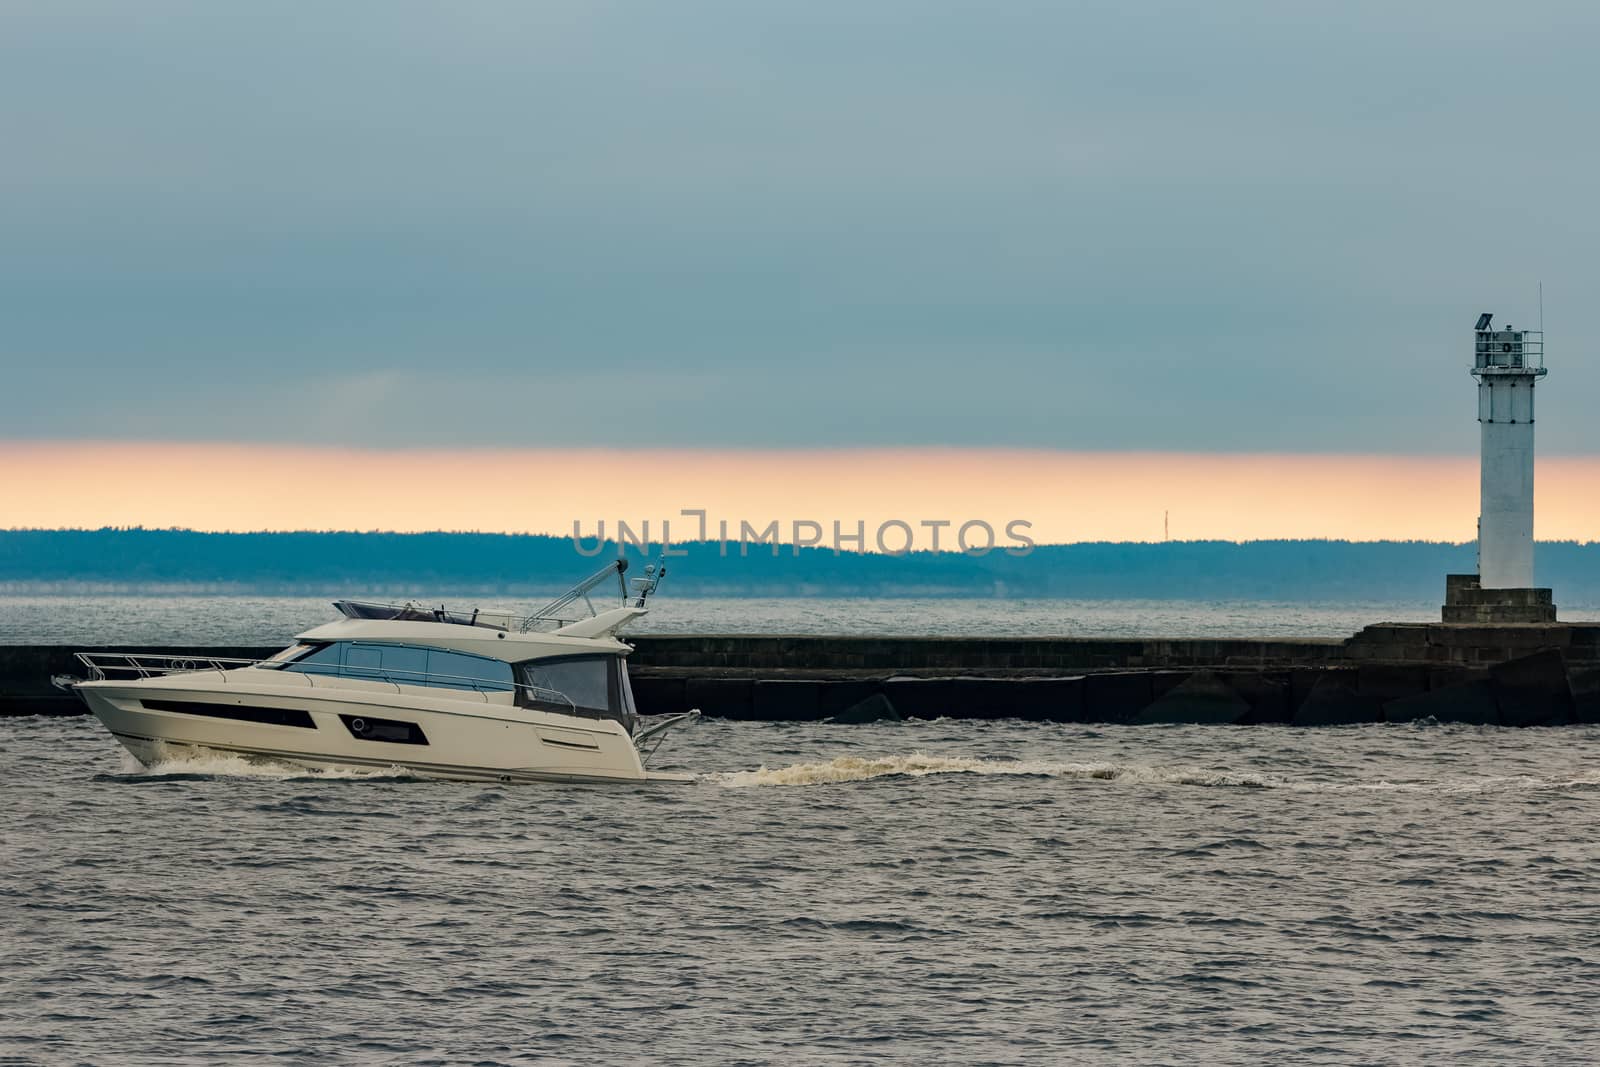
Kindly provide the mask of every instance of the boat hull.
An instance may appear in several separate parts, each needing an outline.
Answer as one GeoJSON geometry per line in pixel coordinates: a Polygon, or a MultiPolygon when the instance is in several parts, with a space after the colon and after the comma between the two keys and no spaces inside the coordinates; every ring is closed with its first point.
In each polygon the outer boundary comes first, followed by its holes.
{"type": "Polygon", "coordinates": [[[313,684],[304,676],[237,670],[199,672],[128,681],[81,682],[76,689],[99,720],[138,761],[149,766],[201,750],[309,768],[380,772],[387,769],[423,777],[475,781],[578,782],[641,781],[661,777],[646,773],[630,737],[618,722],[549,714],[470,694],[454,700],[385,683],[313,684]]]}

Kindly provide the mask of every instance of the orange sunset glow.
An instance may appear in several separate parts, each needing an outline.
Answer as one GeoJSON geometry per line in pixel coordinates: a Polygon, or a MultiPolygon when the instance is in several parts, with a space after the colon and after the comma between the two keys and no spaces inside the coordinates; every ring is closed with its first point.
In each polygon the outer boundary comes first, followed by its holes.
{"type": "MultiPolygon", "coordinates": [[[[1170,511],[1173,539],[1302,538],[1472,540],[1477,509],[1477,457],[1387,457],[1356,455],[1105,453],[998,450],[899,449],[744,452],[673,450],[455,450],[395,451],[218,444],[0,443],[0,527],[185,527],[206,530],[464,530],[571,534],[575,520],[592,537],[598,520],[649,525],[657,539],[668,519],[674,541],[693,539],[699,530],[683,509],[705,509],[713,537],[719,521],[779,522],[785,540],[793,520],[865,522],[869,531],[885,520],[986,520],[1001,530],[1010,519],[1028,520],[1037,543],[1162,539],[1163,511],[1170,511]]],[[[1590,540],[1600,536],[1600,458],[1547,457],[1538,464],[1538,537],[1547,540],[1590,540]]]]}

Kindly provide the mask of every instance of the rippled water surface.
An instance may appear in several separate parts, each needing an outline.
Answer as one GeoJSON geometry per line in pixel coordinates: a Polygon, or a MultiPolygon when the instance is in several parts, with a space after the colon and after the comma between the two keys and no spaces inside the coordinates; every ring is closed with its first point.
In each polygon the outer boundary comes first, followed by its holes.
{"type": "Polygon", "coordinates": [[[648,1062],[1341,1063],[1579,1063],[1600,1055],[1599,730],[1392,726],[1333,729],[1118,728],[943,720],[867,726],[701,723],[662,752],[661,767],[701,772],[696,784],[625,787],[490,786],[303,774],[221,759],[138,770],[90,718],[0,720],[0,930],[0,1054],[18,1062],[168,1063],[255,1056],[379,1063],[648,1062]]]}
{"type": "MultiPolygon", "coordinates": [[[[665,595],[652,602],[652,613],[631,627],[631,632],[880,634],[964,636],[1018,636],[1037,635],[1205,637],[1346,637],[1373,621],[1436,621],[1439,605],[1404,602],[1356,603],[1288,603],[1257,601],[1107,600],[959,598],[681,598],[665,595]]],[[[0,644],[275,644],[337,617],[329,596],[118,595],[0,596],[0,644]]],[[[543,603],[437,593],[422,602],[532,612],[543,603]]],[[[1583,605],[1563,604],[1563,619],[1584,617],[1583,605]]]]}

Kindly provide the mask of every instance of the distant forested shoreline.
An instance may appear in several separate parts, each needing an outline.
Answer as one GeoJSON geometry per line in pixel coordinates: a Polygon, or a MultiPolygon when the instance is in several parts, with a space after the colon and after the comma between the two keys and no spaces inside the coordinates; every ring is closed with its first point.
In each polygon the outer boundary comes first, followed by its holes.
{"type": "MultiPolygon", "coordinates": [[[[1272,540],[1245,542],[1086,543],[1038,546],[1027,556],[919,552],[899,557],[782,546],[774,557],[772,546],[704,542],[674,547],[687,555],[669,560],[671,589],[682,596],[1036,596],[1113,599],[1241,599],[1289,601],[1356,601],[1442,598],[1444,574],[1475,569],[1472,543],[1272,540]]],[[[7,593],[93,591],[286,593],[451,591],[533,593],[563,589],[616,554],[610,543],[596,556],[582,556],[568,537],[471,533],[292,532],[222,533],[132,528],[87,530],[0,530],[0,590],[7,593]]],[[[1553,542],[1538,546],[1539,583],[1556,587],[1559,600],[1600,602],[1600,544],[1553,542]]],[[[627,555],[639,567],[646,555],[629,545],[627,555]]]]}

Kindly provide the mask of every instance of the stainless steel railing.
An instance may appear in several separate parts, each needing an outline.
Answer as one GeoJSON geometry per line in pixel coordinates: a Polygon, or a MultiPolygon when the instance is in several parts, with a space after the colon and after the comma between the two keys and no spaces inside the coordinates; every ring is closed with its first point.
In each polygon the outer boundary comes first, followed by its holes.
{"type": "Polygon", "coordinates": [[[345,617],[386,621],[408,621],[444,623],[453,625],[474,626],[510,632],[528,632],[545,627],[553,629],[580,620],[583,616],[560,617],[553,615],[520,615],[509,611],[477,609],[463,610],[441,605],[436,608],[425,607],[414,601],[402,603],[350,600],[335,601],[335,606],[345,617]]]}
{"type": "Polygon", "coordinates": [[[119,676],[154,677],[170,674],[210,670],[221,671],[255,665],[265,660],[202,656],[149,653],[79,652],[74,656],[88,670],[90,680],[107,680],[107,672],[113,672],[119,676]]]}

